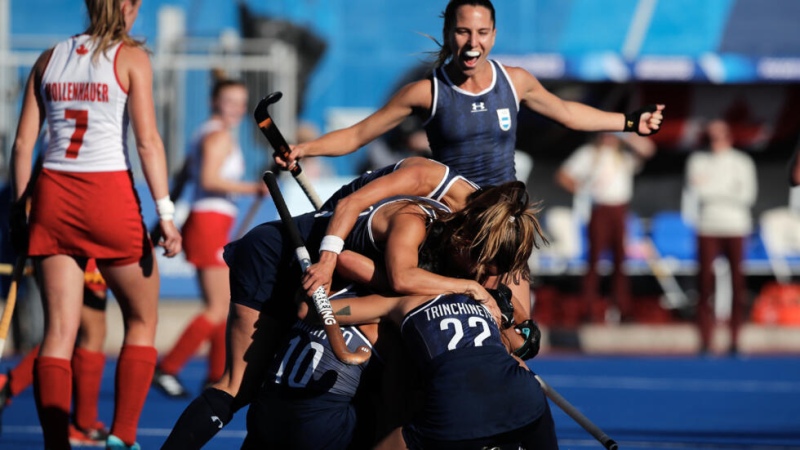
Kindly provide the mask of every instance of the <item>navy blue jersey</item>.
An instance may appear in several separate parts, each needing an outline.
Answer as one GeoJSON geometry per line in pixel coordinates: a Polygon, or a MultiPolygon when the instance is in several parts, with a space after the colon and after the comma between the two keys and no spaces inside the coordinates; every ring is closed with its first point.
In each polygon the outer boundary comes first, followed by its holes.
{"type": "Polygon", "coordinates": [[[410,202],[414,201],[418,202],[422,213],[431,221],[435,219],[439,213],[444,212],[450,213],[450,209],[444,204],[430,198],[411,196],[394,196],[382,200],[371,206],[359,216],[352,230],[345,240],[345,249],[354,251],[374,260],[383,260],[385,251],[385,243],[376,241],[372,228],[372,220],[376,213],[383,207],[387,205],[399,202],[410,202]]]}
{"type": "Polygon", "coordinates": [[[394,164],[386,166],[382,168],[366,172],[349,183],[343,186],[333,194],[325,201],[320,210],[327,211],[331,211],[335,209],[335,207],[339,200],[351,194],[373,180],[394,172],[402,162],[402,160],[394,164]]]}
{"type": "MultiPolygon", "coordinates": [[[[264,223],[253,228],[241,238],[228,244],[224,248],[223,258],[230,269],[231,301],[257,310],[261,310],[280,318],[287,317],[291,325],[291,318],[296,317],[293,302],[289,301],[268,301],[273,298],[283,300],[292,298],[300,285],[302,272],[295,256],[295,249],[291,244],[286,230],[281,221],[277,220],[264,223]]],[[[319,246],[328,224],[330,213],[320,213],[310,212],[293,218],[310,254],[317,255],[319,251],[319,246]]]]}
{"type": "MultiPolygon", "coordinates": [[[[271,315],[280,317],[293,316],[291,302],[268,302],[272,298],[290,298],[300,284],[301,270],[295,260],[295,249],[289,244],[287,232],[279,219],[256,226],[241,238],[226,245],[224,249],[223,257],[230,269],[231,302],[259,310],[265,310],[271,315]]],[[[345,195],[360,187],[356,180],[342,189],[341,194],[335,194],[325,203],[333,206],[320,212],[309,212],[293,218],[310,253],[315,261],[320,242],[325,233],[335,203],[345,195]]],[[[371,256],[382,256],[382,249],[373,244],[369,231],[370,212],[368,208],[358,220],[356,227],[346,240],[345,248],[371,256]]],[[[438,187],[430,194],[434,198],[441,198],[456,181],[463,178],[448,168],[438,187]]],[[[361,186],[374,178],[391,172],[395,166],[389,166],[373,173],[374,177],[364,176],[361,186]]],[[[437,202],[431,204],[449,211],[445,205],[437,202]]]]}
{"type": "Polygon", "coordinates": [[[533,422],[545,412],[546,399],[533,373],[520,366],[517,360],[510,356],[501,339],[499,329],[487,310],[471,297],[464,294],[449,294],[440,296],[416,308],[406,315],[401,325],[401,332],[410,354],[421,368],[426,388],[426,399],[422,412],[409,424],[417,432],[432,439],[447,440],[460,440],[487,437],[518,429],[533,422]]]}
{"type": "MultiPolygon", "coordinates": [[[[357,413],[353,401],[363,372],[368,364],[379,362],[378,355],[373,351],[373,357],[362,365],[348,365],[338,360],[334,354],[326,334],[322,326],[297,321],[289,331],[266,372],[266,378],[258,394],[251,404],[247,415],[248,445],[242,448],[288,448],[300,450],[335,449],[346,449],[352,440],[357,421],[357,413]]],[[[351,351],[362,345],[372,348],[372,344],[356,326],[341,327],[346,344],[351,351]]],[[[332,295],[331,299],[352,297],[359,294],[350,288],[332,295]]]]}
{"type": "MultiPolygon", "coordinates": [[[[337,359],[331,347],[325,331],[321,325],[312,325],[304,321],[297,321],[290,330],[286,340],[276,355],[268,370],[266,383],[273,384],[273,388],[303,395],[318,395],[324,393],[329,393],[351,398],[355,394],[366,363],[359,365],[348,365],[337,359]]],[[[347,346],[352,352],[362,345],[371,348],[371,344],[356,326],[342,326],[342,332],[347,346]]]]}
{"type": "Polygon", "coordinates": [[[414,357],[424,369],[439,356],[458,349],[491,346],[497,347],[502,353],[507,353],[506,348],[501,341],[500,332],[489,311],[482,305],[467,295],[442,295],[416,308],[406,315],[401,326],[403,338],[414,357]]]}
{"type": "MultiPolygon", "coordinates": [[[[338,201],[358,190],[368,183],[376,179],[393,172],[398,169],[403,160],[394,164],[386,166],[382,168],[367,172],[336,191],[323,205],[319,210],[326,211],[333,211],[338,201]]],[[[422,196],[440,201],[454,183],[459,180],[463,180],[467,182],[477,190],[479,186],[462,176],[456,171],[442,163],[445,168],[445,174],[435,189],[431,192],[422,196]]]]}
{"type": "Polygon", "coordinates": [[[434,158],[451,167],[468,179],[484,187],[515,180],[514,152],[516,144],[517,116],[519,109],[519,100],[509,77],[502,65],[494,61],[490,61],[493,73],[493,83],[485,91],[475,94],[460,89],[449,80],[443,68],[436,69],[432,76],[434,93],[431,115],[424,125],[434,158]]]}

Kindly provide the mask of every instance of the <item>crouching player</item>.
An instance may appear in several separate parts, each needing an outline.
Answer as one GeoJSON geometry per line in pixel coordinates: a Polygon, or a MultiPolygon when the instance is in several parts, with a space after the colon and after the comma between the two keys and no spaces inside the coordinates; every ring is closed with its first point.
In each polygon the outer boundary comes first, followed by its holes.
{"type": "MultiPolygon", "coordinates": [[[[241,449],[286,448],[301,450],[344,450],[350,445],[355,433],[357,420],[355,399],[363,373],[368,367],[381,364],[380,358],[374,351],[371,359],[360,365],[349,365],[337,360],[323,327],[304,320],[298,320],[289,331],[267,371],[264,384],[250,406],[247,416],[248,434],[241,449]]],[[[360,326],[344,326],[342,330],[345,341],[351,351],[362,345],[372,349],[378,337],[378,324],[368,324],[360,326]]],[[[355,292],[351,287],[335,293],[331,298],[342,298],[355,296],[355,292]]]]}

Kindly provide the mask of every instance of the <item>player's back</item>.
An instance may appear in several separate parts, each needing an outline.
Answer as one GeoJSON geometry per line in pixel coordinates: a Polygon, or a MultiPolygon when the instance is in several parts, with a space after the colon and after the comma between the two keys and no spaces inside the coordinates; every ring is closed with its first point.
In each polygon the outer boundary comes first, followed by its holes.
{"type": "Polygon", "coordinates": [[[126,107],[128,94],[119,83],[115,68],[117,57],[123,44],[117,43],[95,58],[93,54],[95,43],[88,35],[78,35],[55,45],[42,77],[41,94],[46,110],[50,139],[44,162],[44,168],[48,169],[75,172],[102,172],[128,170],[129,166],[126,143],[127,139],[128,117],[126,107]]]}
{"type": "Polygon", "coordinates": [[[425,365],[450,352],[486,346],[496,348],[502,353],[507,353],[500,336],[500,331],[487,309],[468,295],[460,294],[456,295],[441,295],[411,311],[404,319],[401,328],[404,340],[411,350],[415,358],[419,359],[421,365],[425,365]]]}
{"type": "Polygon", "coordinates": [[[416,360],[425,379],[426,397],[422,411],[412,425],[429,437],[442,440],[470,439],[491,436],[518,428],[530,423],[542,414],[545,408],[541,389],[533,374],[511,357],[501,339],[499,329],[487,309],[465,293],[441,295],[408,312],[401,325],[401,333],[411,356],[416,360]]]}

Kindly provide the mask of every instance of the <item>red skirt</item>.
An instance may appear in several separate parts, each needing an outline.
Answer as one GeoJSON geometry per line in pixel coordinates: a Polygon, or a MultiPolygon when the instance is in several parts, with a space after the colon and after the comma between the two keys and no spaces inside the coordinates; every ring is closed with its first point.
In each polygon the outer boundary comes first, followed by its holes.
{"type": "Polygon", "coordinates": [[[152,254],[152,247],[142,218],[140,203],[129,171],[76,173],[44,169],[38,177],[33,193],[30,217],[30,233],[29,256],[45,256],[61,254],[106,260],[111,260],[118,265],[134,263],[152,254]]]}
{"type": "Polygon", "coordinates": [[[224,247],[229,241],[229,236],[234,223],[234,217],[216,212],[204,211],[192,211],[188,217],[182,228],[183,249],[187,260],[198,268],[226,266],[226,264],[222,256],[224,247]]]}

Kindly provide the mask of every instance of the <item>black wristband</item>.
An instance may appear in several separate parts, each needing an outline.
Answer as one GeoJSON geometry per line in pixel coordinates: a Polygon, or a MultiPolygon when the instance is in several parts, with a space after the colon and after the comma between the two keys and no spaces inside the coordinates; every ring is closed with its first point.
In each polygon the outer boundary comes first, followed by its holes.
{"type": "MultiPolygon", "coordinates": [[[[639,132],[639,124],[642,114],[647,113],[654,113],[657,109],[657,104],[650,104],[629,113],[625,114],[625,122],[623,132],[635,132],[641,136],[647,136],[639,132]]],[[[655,134],[658,130],[653,130],[649,135],[655,134]]]]}
{"type": "Polygon", "coordinates": [[[502,314],[501,318],[502,320],[501,329],[506,329],[515,325],[514,314],[514,309],[512,301],[512,294],[509,287],[503,283],[499,283],[497,289],[486,289],[494,298],[502,314]]]}

